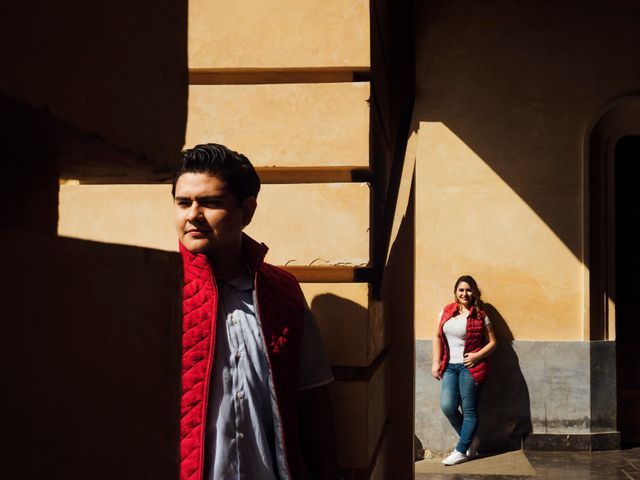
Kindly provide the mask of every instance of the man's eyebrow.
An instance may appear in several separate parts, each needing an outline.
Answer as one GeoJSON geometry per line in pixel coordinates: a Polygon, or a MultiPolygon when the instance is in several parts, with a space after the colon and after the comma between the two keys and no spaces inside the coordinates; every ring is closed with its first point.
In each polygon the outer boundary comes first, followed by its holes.
{"type": "MultiPolygon", "coordinates": [[[[206,196],[199,196],[195,197],[195,201],[196,200],[200,203],[204,202],[213,201],[223,200],[224,199],[224,195],[208,195],[206,196]]],[[[175,199],[177,201],[192,201],[192,197],[176,196],[175,199]]]]}
{"type": "Polygon", "coordinates": [[[199,203],[210,201],[214,201],[223,200],[225,196],[221,195],[208,195],[206,196],[197,196],[196,199],[199,203]]]}

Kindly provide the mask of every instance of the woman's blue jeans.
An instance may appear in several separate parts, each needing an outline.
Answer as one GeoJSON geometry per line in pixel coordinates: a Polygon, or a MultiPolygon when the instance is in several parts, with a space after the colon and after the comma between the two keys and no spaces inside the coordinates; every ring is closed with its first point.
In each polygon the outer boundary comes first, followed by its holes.
{"type": "Polygon", "coordinates": [[[466,453],[469,448],[478,425],[478,415],[477,411],[478,387],[468,369],[462,364],[448,364],[443,376],[440,401],[442,410],[460,437],[455,449],[462,453],[466,453]]]}

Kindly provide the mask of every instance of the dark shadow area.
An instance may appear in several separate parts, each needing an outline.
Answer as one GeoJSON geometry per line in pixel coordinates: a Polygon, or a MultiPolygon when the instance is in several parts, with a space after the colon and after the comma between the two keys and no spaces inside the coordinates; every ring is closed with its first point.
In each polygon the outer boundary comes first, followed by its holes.
{"type": "Polygon", "coordinates": [[[410,478],[413,472],[414,450],[413,441],[414,365],[414,332],[413,328],[415,239],[414,200],[413,178],[403,178],[407,141],[410,136],[410,126],[415,98],[416,47],[415,34],[415,2],[395,2],[391,0],[375,0],[369,2],[370,20],[370,42],[371,83],[369,127],[369,159],[373,175],[370,204],[371,214],[370,252],[374,276],[373,290],[375,298],[382,301],[388,331],[390,380],[386,390],[390,396],[390,422],[381,461],[376,478],[410,478]],[[401,192],[405,193],[411,190],[408,205],[398,205],[401,192]],[[400,221],[398,235],[392,239],[393,227],[400,221]]]}
{"type": "Polygon", "coordinates": [[[615,294],[617,378],[617,423],[622,443],[626,447],[636,447],[640,445],[640,368],[638,368],[637,356],[640,346],[640,323],[637,318],[637,301],[638,297],[636,277],[640,267],[640,256],[637,251],[640,240],[640,212],[637,201],[638,196],[637,181],[640,176],[640,136],[625,136],[618,141],[615,148],[615,294]]]}
{"type": "Polygon", "coordinates": [[[381,478],[410,478],[413,473],[413,468],[415,449],[414,444],[414,409],[415,395],[414,391],[415,339],[414,325],[415,281],[415,169],[412,169],[410,189],[406,210],[396,209],[396,216],[402,215],[397,235],[391,246],[383,281],[381,297],[385,305],[390,344],[390,365],[391,371],[389,388],[391,405],[390,445],[389,455],[394,458],[381,478]]]}
{"type": "Polygon", "coordinates": [[[351,321],[355,318],[359,318],[368,315],[367,309],[353,301],[330,293],[324,293],[314,297],[311,303],[310,307],[319,323],[325,324],[330,321],[333,322],[334,317],[339,316],[343,322],[351,321]]]}
{"type": "Polygon", "coordinates": [[[0,360],[2,367],[3,394],[0,403],[0,421],[2,425],[0,477],[7,479],[87,479],[98,480],[150,478],[172,480],[178,478],[180,363],[181,262],[177,254],[146,249],[113,245],[5,230],[2,237],[2,252],[12,252],[19,244],[20,254],[3,254],[2,262],[4,282],[0,290],[0,317],[2,321],[0,360]]]}
{"type": "Polygon", "coordinates": [[[640,63],[629,63],[640,48],[640,36],[637,25],[640,14],[640,5],[632,2],[567,1],[513,2],[502,0],[488,4],[467,0],[455,1],[437,0],[417,3],[417,97],[414,117],[419,121],[441,122],[478,155],[553,231],[579,260],[583,260],[582,191],[585,134],[603,106],[614,99],[640,90],[640,63]]]}
{"type": "Polygon", "coordinates": [[[367,367],[375,360],[385,347],[386,338],[384,320],[372,307],[371,311],[350,299],[344,298],[331,293],[323,293],[315,296],[311,302],[310,308],[314,314],[324,337],[329,356],[334,366],[341,366],[348,365],[360,368],[367,367]]]}
{"type": "Polygon", "coordinates": [[[53,134],[54,121],[49,115],[14,99],[0,94],[0,142],[2,149],[0,156],[4,182],[0,192],[1,205],[12,206],[4,209],[1,228],[43,233],[54,236],[57,232],[58,216],[58,194],[59,182],[53,134]]]}
{"type": "Polygon", "coordinates": [[[485,384],[482,388],[479,405],[479,421],[478,434],[480,441],[479,451],[483,453],[490,452],[500,452],[521,449],[524,436],[532,432],[529,390],[521,370],[518,357],[513,347],[513,336],[507,323],[495,306],[487,303],[485,308],[496,334],[498,345],[491,358],[491,370],[485,384]]]}
{"type": "Polygon", "coordinates": [[[322,293],[313,297],[310,306],[324,339],[333,369],[335,381],[329,388],[334,407],[336,443],[342,479],[376,478],[375,469],[383,466],[387,453],[385,447],[389,410],[387,395],[360,395],[356,392],[368,391],[385,392],[388,373],[388,356],[384,350],[383,319],[375,317],[370,310],[351,300],[331,293],[322,293]]]}
{"type": "Polygon", "coordinates": [[[414,460],[416,461],[420,461],[424,459],[425,457],[424,452],[425,450],[423,445],[420,439],[414,433],[414,460]]]}
{"type": "Polygon", "coordinates": [[[183,146],[186,124],[188,84],[187,65],[187,1],[157,2],[146,0],[135,2],[101,0],[90,2],[71,0],[59,3],[42,0],[27,0],[4,4],[0,32],[0,94],[30,106],[79,131],[77,135],[66,135],[67,148],[57,154],[57,169],[62,177],[95,181],[157,181],[174,167],[176,154],[183,146]],[[106,165],[93,157],[101,144],[120,153],[126,160],[122,166],[116,161],[106,165]],[[131,171],[132,163],[139,164],[138,172],[131,171]]]}
{"type": "Polygon", "coordinates": [[[185,138],[187,104],[187,2],[68,1],[60,3],[28,0],[3,5],[0,39],[0,138],[3,146],[0,153],[4,184],[0,198],[6,210],[2,225],[0,300],[2,395],[0,402],[0,479],[176,479],[179,475],[179,436],[181,265],[178,254],[57,237],[59,177],[94,182],[159,182],[174,165],[185,138]]]}

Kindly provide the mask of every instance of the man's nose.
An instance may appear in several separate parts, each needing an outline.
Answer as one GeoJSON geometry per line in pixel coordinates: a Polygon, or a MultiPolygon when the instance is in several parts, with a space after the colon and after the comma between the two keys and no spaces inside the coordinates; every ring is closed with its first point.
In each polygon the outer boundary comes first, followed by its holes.
{"type": "Polygon", "coordinates": [[[187,220],[190,221],[194,220],[202,216],[202,211],[201,207],[198,202],[194,201],[189,208],[187,214],[187,220]]]}

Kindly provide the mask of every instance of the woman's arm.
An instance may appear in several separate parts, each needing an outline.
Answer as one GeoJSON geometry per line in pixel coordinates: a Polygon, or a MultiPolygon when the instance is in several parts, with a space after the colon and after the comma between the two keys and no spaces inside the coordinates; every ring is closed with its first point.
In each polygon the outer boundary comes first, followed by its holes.
{"type": "Polygon", "coordinates": [[[489,324],[484,326],[484,333],[487,340],[487,344],[480,350],[476,352],[470,352],[464,354],[464,363],[466,367],[471,367],[481,360],[489,356],[494,351],[497,346],[497,341],[491,324],[489,324]]]}
{"type": "Polygon", "coordinates": [[[431,373],[434,378],[440,381],[440,363],[442,356],[441,348],[440,329],[440,318],[438,317],[436,324],[435,330],[433,335],[432,346],[432,368],[431,373]]]}

